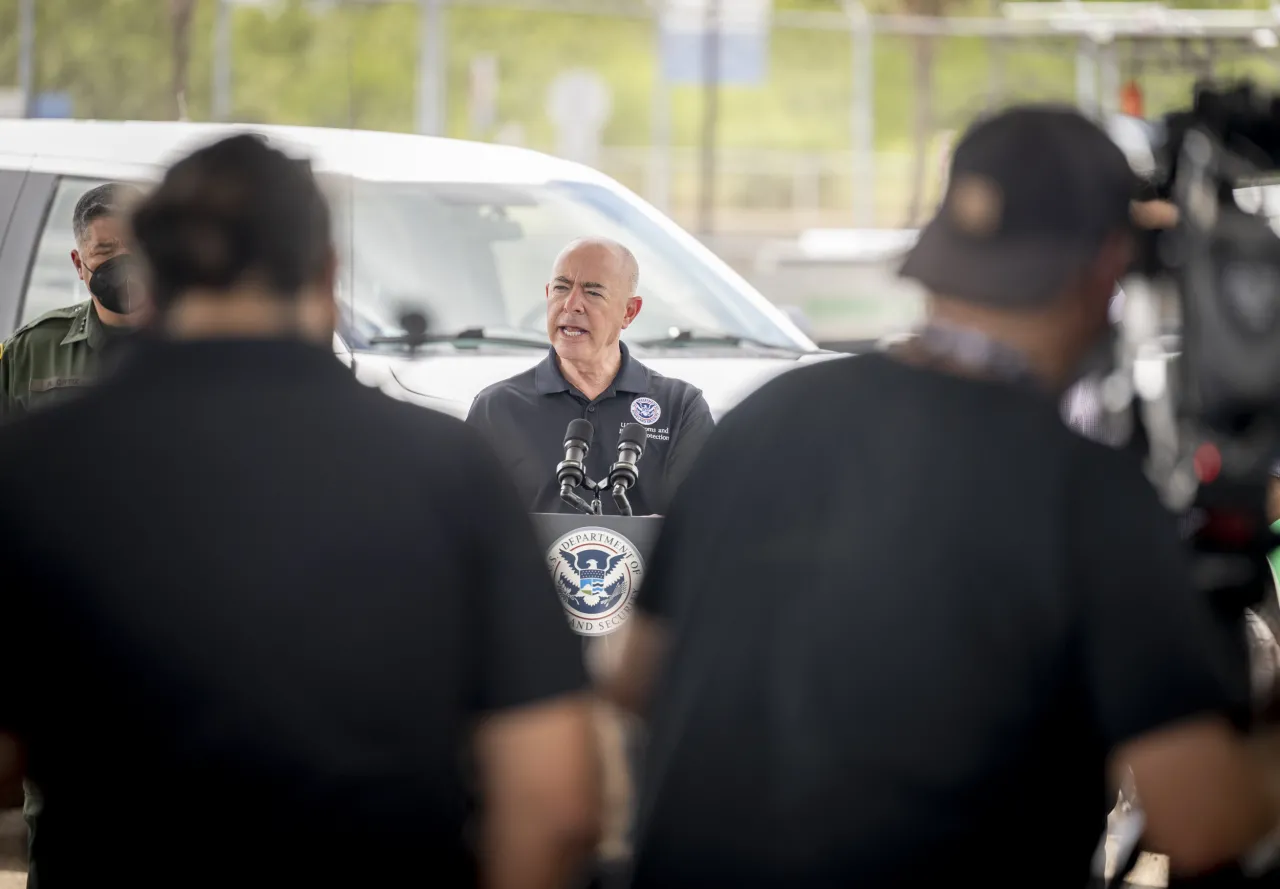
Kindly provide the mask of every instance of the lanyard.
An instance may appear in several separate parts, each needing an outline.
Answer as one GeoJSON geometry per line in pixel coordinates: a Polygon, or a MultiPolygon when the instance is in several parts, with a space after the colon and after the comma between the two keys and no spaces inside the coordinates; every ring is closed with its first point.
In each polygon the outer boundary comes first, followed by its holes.
{"type": "Polygon", "coordinates": [[[972,372],[995,378],[1009,383],[1035,385],[1037,380],[1023,352],[991,338],[976,329],[930,321],[919,328],[911,342],[912,347],[934,362],[955,364],[972,372]]]}

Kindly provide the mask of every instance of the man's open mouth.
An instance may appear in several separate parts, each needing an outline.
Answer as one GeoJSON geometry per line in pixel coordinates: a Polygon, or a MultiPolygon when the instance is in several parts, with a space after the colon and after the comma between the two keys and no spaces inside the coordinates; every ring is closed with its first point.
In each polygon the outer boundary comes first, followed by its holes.
{"type": "Polygon", "coordinates": [[[570,326],[560,326],[558,329],[561,334],[567,337],[573,338],[585,335],[588,332],[582,328],[570,326]]]}

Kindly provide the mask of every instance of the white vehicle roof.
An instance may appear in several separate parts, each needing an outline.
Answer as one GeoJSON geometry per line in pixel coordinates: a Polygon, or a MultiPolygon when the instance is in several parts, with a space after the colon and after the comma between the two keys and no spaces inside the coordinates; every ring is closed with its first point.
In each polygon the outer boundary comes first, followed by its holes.
{"type": "Polygon", "coordinates": [[[373,182],[475,183],[538,185],[553,181],[590,183],[626,196],[639,212],[653,220],[707,266],[741,286],[743,297],[803,342],[808,340],[792,322],[704,244],[615,180],[589,167],[524,148],[411,134],[315,127],[222,123],[127,121],[0,119],[0,170],[18,170],[88,178],[145,181],[158,179],[166,167],[196,148],[236,132],[259,132],[283,151],[310,159],[316,172],[352,177],[373,182]]]}
{"type": "Polygon", "coordinates": [[[240,131],[263,133],[276,147],[309,158],[317,171],[344,174],[372,181],[502,183],[540,184],[554,179],[612,184],[611,180],[588,167],[517,147],[396,133],[292,126],[174,122],[39,120],[0,120],[0,168],[117,179],[155,178],[168,165],[196,147],[240,131]]]}

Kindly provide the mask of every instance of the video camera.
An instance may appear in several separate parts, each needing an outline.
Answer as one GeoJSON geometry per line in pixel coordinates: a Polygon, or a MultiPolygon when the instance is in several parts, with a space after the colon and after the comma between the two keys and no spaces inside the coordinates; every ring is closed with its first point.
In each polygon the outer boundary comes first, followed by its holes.
{"type": "Polygon", "coordinates": [[[1223,89],[1197,84],[1191,109],[1172,112],[1155,125],[1143,199],[1165,200],[1178,208],[1173,227],[1143,231],[1132,273],[1123,283],[1124,299],[1116,344],[1115,369],[1103,388],[1107,412],[1132,414],[1146,450],[1150,476],[1170,508],[1188,516],[1197,553],[1197,580],[1224,610],[1239,613],[1262,602],[1270,590],[1267,553],[1278,544],[1267,519],[1266,500],[1271,467],[1280,453],[1280,238],[1267,218],[1239,206],[1237,190],[1280,178],[1280,98],[1263,94],[1248,82],[1223,89]]]}
{"type": "MultiPolygon", "coordinates": [[[[1272,467],[1280,456],[1280,237],[1267,217],[1240,205],[1239,190],[1280,180],[1280,101],[1247,82],[1220,88],[1206,82],[1197,84],[1191,108],[1167,114],[1151,131],[1143,192],[1136,199],[1168,201],[1178,210],[1172,226],[1142,230],[1135,264],[1122,285],[1124,296],[1116,338],[1114,369],[1103,385],[1103,403],[1111,421],[1133,430],[1132,443],[1146,452],[1148,474],[1170,509],[1187,517],[1197,583],[1226,621],[1241,620],[1241,657],[1248,657],[1243,631],[1245,609],[1278,617],[1267,556],[1280,542],[1270,529],[1266,500],[1272,467]]],[[[1250,876],[1240,869],[1203,879],[1169,881],[1170,887],[1272,885],[1280,881],[1273,857],[1250,876]]],[[[1109,884],[1116,885],[1134,862],[1135,845],[1109,884]]]]}

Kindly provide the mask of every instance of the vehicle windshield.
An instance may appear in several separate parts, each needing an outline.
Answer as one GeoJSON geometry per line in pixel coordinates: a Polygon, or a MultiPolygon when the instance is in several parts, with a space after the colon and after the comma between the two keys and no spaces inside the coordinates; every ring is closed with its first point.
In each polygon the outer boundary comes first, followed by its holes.
{"type": "Polygon", "coordinates": [[[641,269],[642,311],[622,337],[629,342],[663,340],[681,332],[671,345],[717,343],[715,337],[728,335],[719,345],[768,345],[797,351],[813,349],[759,310],[734,283],[707,266],[668,231],[610,189],[590,184],[557,182],[540,185],[417,183],[390,183],[347,179],[329,183],[342,265],[343,335],[354,349],[380,348],[377,340],[401,335],[404,314],[416,310],[428,319],[432,334],[479,330],[508,344],[524,339],[545,345],[545,289],[555,257],[573,238],[589,235],[617,239],[634,251],[641,269]]]}

